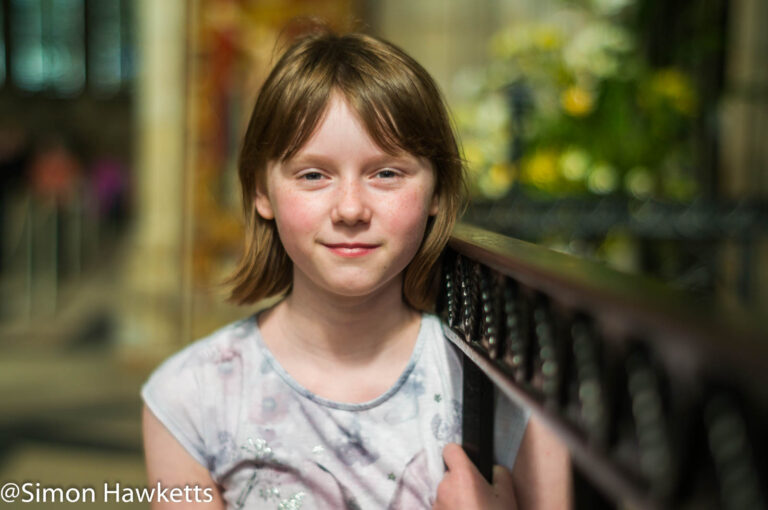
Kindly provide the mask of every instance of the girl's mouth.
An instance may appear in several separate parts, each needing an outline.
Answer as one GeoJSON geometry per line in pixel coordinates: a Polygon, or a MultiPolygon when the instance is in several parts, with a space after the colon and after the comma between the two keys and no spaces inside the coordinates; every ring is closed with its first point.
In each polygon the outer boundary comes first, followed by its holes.
{"type": "Polygon", "coordinates": [[[334,244],[323,244],[335,254],[344,257],[358,257],[366,255],[374,251],[379,246],[374,244],[352,243],[338,243],[334,244]]]}

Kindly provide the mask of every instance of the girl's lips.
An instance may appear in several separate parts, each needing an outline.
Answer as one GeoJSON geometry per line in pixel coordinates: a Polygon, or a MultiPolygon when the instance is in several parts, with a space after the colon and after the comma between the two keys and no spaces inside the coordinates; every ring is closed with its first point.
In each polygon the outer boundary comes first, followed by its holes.
{"type": "Polygon", "coordinates": [[[326,247],[336,254],[345,257],[359,257],[370,253],[376,249],[378,245],[355,243],[342,243],[338,244],[325,244],[326,247]]]}

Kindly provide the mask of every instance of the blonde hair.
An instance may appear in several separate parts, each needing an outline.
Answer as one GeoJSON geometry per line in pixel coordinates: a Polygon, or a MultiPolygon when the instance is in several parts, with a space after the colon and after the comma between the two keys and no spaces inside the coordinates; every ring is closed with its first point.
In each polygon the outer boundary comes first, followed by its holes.
{"type": "Polygon", "coordinates": [[[405,270],[403,286],[403,299],[419,311],[433,309],[439,278],[439,261],[466,195],[464,169],[448,113],[437,86],[424,68],[393,44],[368,35],[352,33],[340,36],[324,30],[300,38],[285,51],[262,86],[253,109],[243,142],[238,165],[246,223],[245,249],[237,268],[228,281],[232,286],[230,300],[238,304],[248,304],[289,291],[292,284],[292,263],[280,242],[274,220],[265,220],[258,215],[254,204],[257,190],[265,186],[267,162],[288,160],[306,143],[325,112],[331,93],[339,91],[361,120],[371,138],[385,151],[394,155],[403,151],[428,159],[435,171],[438,213],[429,219],[422,244],[405,270]]]}

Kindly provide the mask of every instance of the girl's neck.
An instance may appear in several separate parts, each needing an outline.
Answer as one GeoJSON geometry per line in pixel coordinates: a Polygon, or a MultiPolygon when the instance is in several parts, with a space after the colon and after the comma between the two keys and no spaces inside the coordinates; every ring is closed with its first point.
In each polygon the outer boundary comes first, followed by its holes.
{"type": "MultiPolygon", "coordinates": [[[[416,336],[409,333],[416,329],[420,314],[407,305],[402,298],[402,277],[400,276],[366,297],[347,297],[329,293],[300,278],[295,278],[292,292],[263,318],[282,345],[273,345],[281,351],[295,350],[318,360],[347,365],[364,365],[398,352],[395,357],[410,356],[416,336]]],[[[268,344],[272,343],[265,337],[268,344]]]]}

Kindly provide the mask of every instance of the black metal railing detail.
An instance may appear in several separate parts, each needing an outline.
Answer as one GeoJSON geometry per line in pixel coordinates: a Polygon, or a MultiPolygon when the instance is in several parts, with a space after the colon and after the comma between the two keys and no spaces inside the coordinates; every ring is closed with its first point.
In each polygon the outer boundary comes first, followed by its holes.
{"type": "Polygon", "coordinates": [[[488,268],[481,268],[480,289],[480,294],[482,325],[480,340],[483,348],[493,360],[498,357],[498,328],[499,290],[499,286],[488,268]]]}
{"type": "Polygon", "coordinates": [[[660,375],[651,365],[650,359],[638,348],[628,356],[625,362],[627,388],[632,414],[631,422],[634,426],[637,445],[637,454],[639,462],[639,469],[651,492],[654,496],[666,498],[670,495],[674,481],[674,474],[672,456],[668,434],[667,418],[659,379],[660,375]]]}
{"type": "Polygon", "coordinates": [[[723,391],[716,391],[709,397],[704,410],[704,419],[706,426],[706,437],[716,473],[717,483],[720,488],[720,501],[723,509],[732,510],[746,508],[766,508],[764,479],[762,487],[754,457],[756,453],[751,447],[743,414],[732,397],[723,391]]]}
{"type": "MultiPolygon", "coordinates": [[[[578,479],[591,484],[597,491],[576,490],[576,494],[591,494],[590,500],[576,498],[575,505],[580,508],[605,507],[603,498],[615,507],[647,508],[766,509],[766,440],[757,435],[767,430],[768,406],[763,398],[768,387],[768,362],[761,332],[747,329],[730,330],[709,313],[694,317],[661,290],[657,297],[635,277],[617,276],[625,285],[581,262],[556,253],[550,275],[541,261],[555,256],[550,251],[524,244],[518,246],[492,234],[463,226],[444,254],[442,288],[437,311],[466,344],[462,349],[478,368],[471,377],[487,377],[508,396],[550,424],[570,449],[578,479]],[[754,343],[740,343],[739,349],[754,348],[753,357],[730,352],[716,340],[738,334],[754,343]],[[591,284],[585,273],[607,282],[591,284]],[[500,249],[506,242],[518,252],[500,249]]],[[[493,422],[488,410],[473,409],[473,399],[464,399],[465,413],[474,417],[465,423],[493,422]]],[[[474,450],[489,451],[489,445],[474,450]]]]}
{"type": "Polygon", "coordinates": [[[477,282],[477,277],[474,268],[476,264],[469,261],[462,257],[457,257],[457,261],[458,271],[457,276],[461,286],[461,324],[464,335],[472,341],[476,342],[478,338],[475,333],[475,326],[478,315],[476,310],[477,296],[476,288],[477,282]]]}
{"type": "Polygon", "coordinates": [[[504,311],[504,330],[498,337],[504,339],[504,345],[499,347],[505,354],[502,359],[503,363],[509,369],[514,380],[520,384],[526,379],[526,368],[528,357],[527,325],[526,308],[525,303],[520,298],[513,282],[502,276],[504,311]]]}
{"type": "Polygon", "coordinates": [[[558,359],[560,353],[556,343],[555,332],[556,327],[553,316],[545,303],[539,303],[534,310],[533,316],[535,336],[537,343],[534,372],[538,376],[532,381],[535,389],[541,393],[545,403],[548,407],[557,408],[559,391],[559,374],[560,368],[558,359]]]}
{"type": "Polygon", "coordinates": [[[593,328],[584,320],[579,320],[573,324],[571,329],[575,379],[574,388],[578,412],[577,422],[591,444],[605,447],[608,441],[609,427],[609,415],[610,409],[605,389],[605,375],[602,362],[599,353],[599,341],[593,328]]]}

